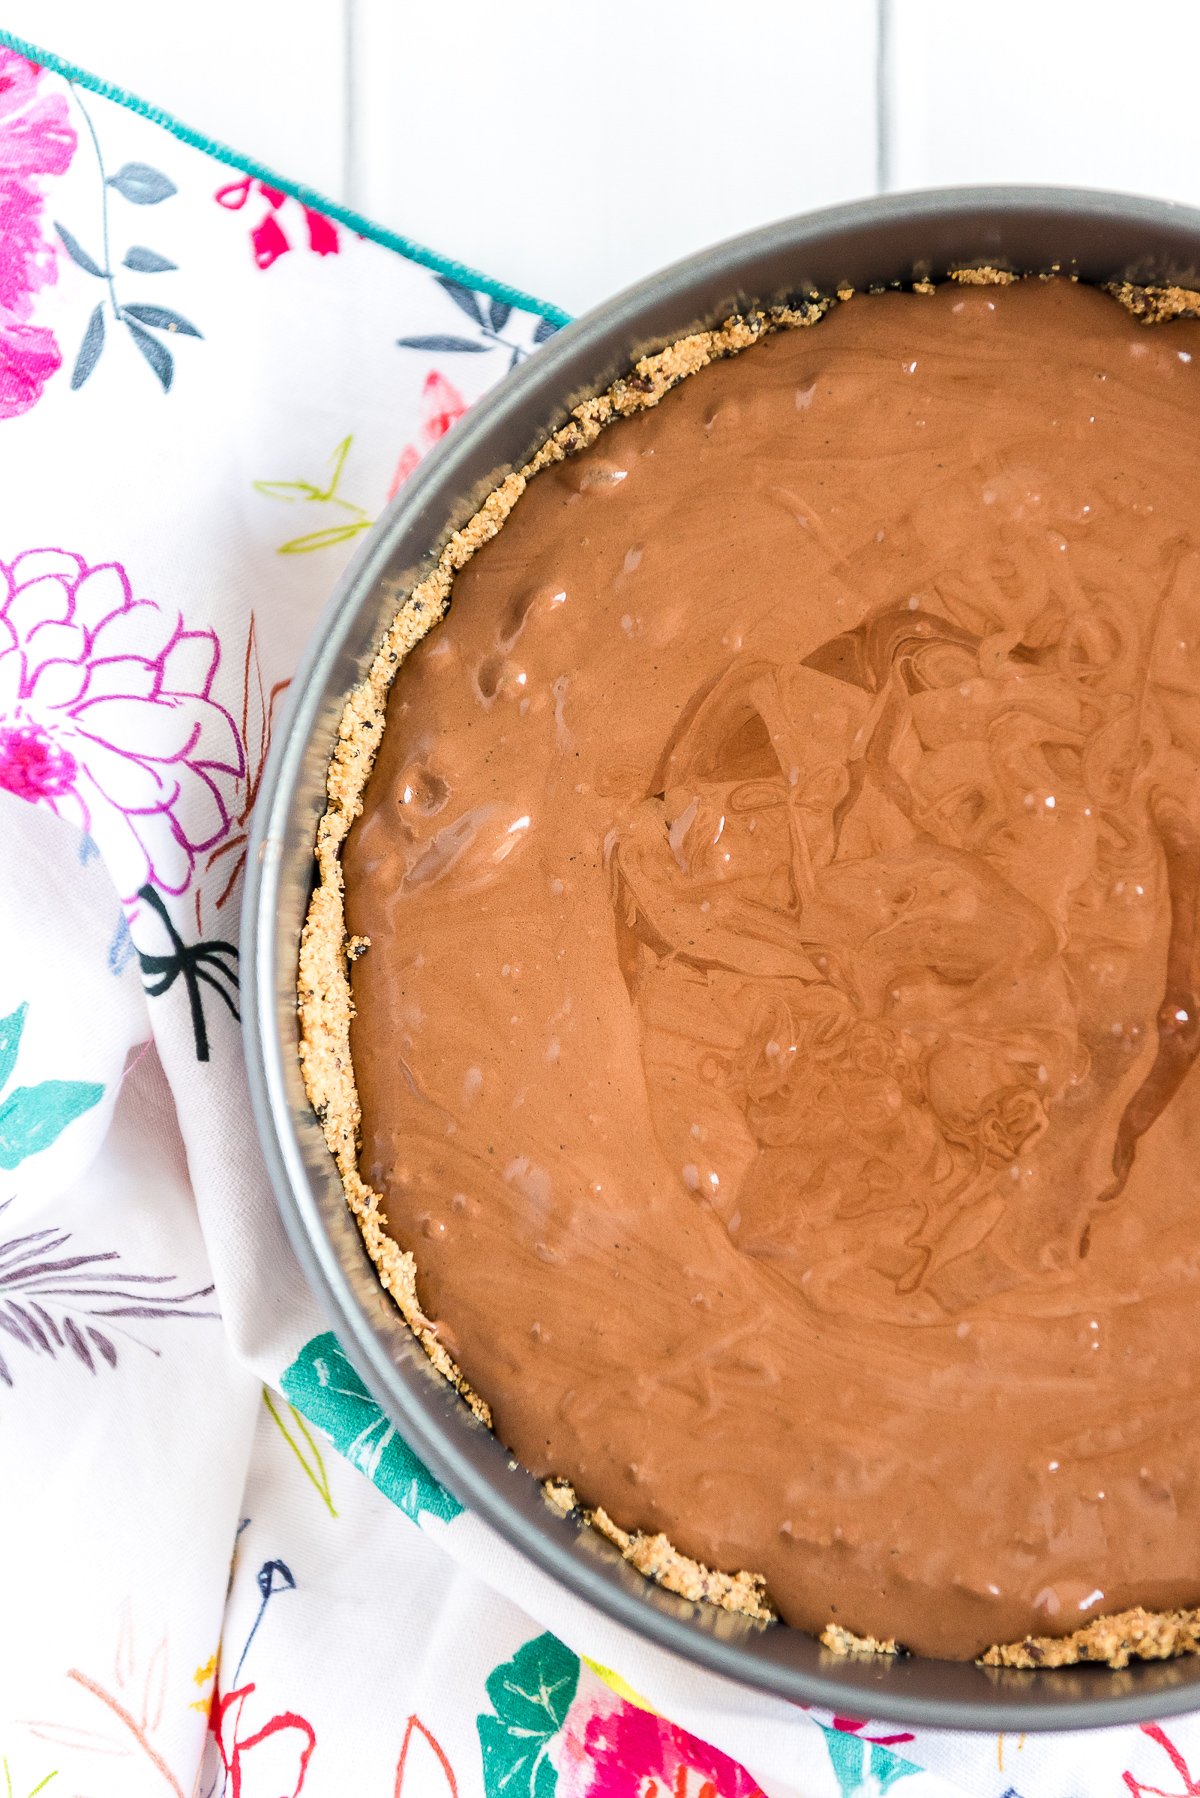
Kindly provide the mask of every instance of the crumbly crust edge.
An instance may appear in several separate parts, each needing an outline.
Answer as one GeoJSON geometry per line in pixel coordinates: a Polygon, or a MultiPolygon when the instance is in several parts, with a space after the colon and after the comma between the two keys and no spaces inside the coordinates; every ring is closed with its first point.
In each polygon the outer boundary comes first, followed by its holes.
{"type": "MultiPolygon", "coordinates": [[[[694,332],[639,361],[604,392],[580,403],[525,464],[502,479],[463,527],[450,535],[431,570],[413,586],[381,640],[365,675],[344,703],[326,783],[327,804],[315,840],[317,878],[301,937],[298,969],[299,1055],[305,1086],[378,1277],[437,1371],[454,1386],[480,1422],[492,1428],[491,1409],[459,1370],[418,1301],[416,1260],[384,1228],[381,1196],[362,1179],[357,1163],[361,1112],[348,1037],[354,1009],[348,967],[369,949],[369,938],[347,936],[341,855],[380,747],[390,687],[404,659],[447,612],[455,576],[502,527],[532,478],[590,446],[608,424],[653,407],[682,380],[714,362],[742,352],[777,331],[813,326],[854,290],[840,287],[835,298],[815,297],[735,315],[713,330],[694,332]]],[[[1101,1660],[1118,1669],[1134,1658],[1159,1659],[1200,1651],[1200,1609],[1151,1614],[1139,1608],[1095,1620],[1064,1637],[1032,1637],[986,1650],[981,1665],[1034,1669],[1101,1660]]],[[[567,1481],[547,1479],[542,1486],[548,1504],[562,1516],[576,1514],[606,1537],[640,1573],[686,1599],[705,1601],[762,1622],[775,1620],[763,1577],[745,1570],[732,1574],[715,1571],[679,1553],[664,1535],[626,1531],[601,1508],[584,1508],[567,1481]]],[[[1180,316],[1200,317],[1200,293],[1176,287],[1156,288],[1119,283],[1105,289],[1143,323],[1158,324],[1180,316]]],[[[824,1648],[837,1655],[905,1653],[896,1641],[860,1637],[831,1621],[819,1637],[824,1648]]],[[[1007,285],[1019,278],[1009,271],[988,267],[953,270],[949,278],[965,285],[1007,285]]],[[[932,280],[913,282],[918,294],[936,291],[932,280]]]]}
{"type": "Polygon", "coordinates": [[[1200,1652],[1200,1608],[1155,1613],[1136,1607],[1118,1613],[1097,1617],[1064,1637],[1030,1636],[1016,1643],[991,1647],[980,1659],[983,1666],[1029,1669],[1062,1667],[1084,1662],[1102,1662],[1115,1669],[1124,1669],[1132,1659],[1162,1660],[1200,1652]]]}

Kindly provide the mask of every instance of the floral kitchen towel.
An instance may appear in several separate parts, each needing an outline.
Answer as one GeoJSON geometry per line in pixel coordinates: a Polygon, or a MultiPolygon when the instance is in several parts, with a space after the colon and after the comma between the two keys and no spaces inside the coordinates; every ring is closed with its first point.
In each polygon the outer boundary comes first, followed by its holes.
{"type": "Polygon", "coordinates": [[[473,401],[563,323],[562,313],[411,245],[211,145],[49,58],[0,41],[0,1334],[0,1795],[394,1798],[735,1798],[875,1794],[1200,1794],[1200,1726],[1193,1720],[1084,1738],[953,1737],[803,1710],[705,1676],[617,1628],[532,1569],[431,1477],[375,1405],[306,1290],[275,1215],[249,1116],[240,1054],[236,920],[251,814],[281,697],[323,600],[389,496],[473,401]]]}

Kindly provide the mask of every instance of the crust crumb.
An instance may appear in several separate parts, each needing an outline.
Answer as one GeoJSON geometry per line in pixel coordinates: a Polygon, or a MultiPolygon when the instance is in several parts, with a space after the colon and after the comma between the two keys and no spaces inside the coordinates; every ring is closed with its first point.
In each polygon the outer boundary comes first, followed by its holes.
{"type": "Polygon", "coordinates": [[[931,295],[937,291],[936,284],[930,279],[921,279],[913,282],[911,291],[918,294],[931,295]]]}
{"type": "Polygon", "coordinates": [[[1159,324],[1176,318],[1200,316],[1200,292],[1176,286],[1140,286],[1129,283],[1113,283],[1105,289],[1137,318],[1146,324],[1159,324]]]}
{"type": "Polygon", "coordinates": [[[961,268],[949,271],[949,279],[966,286],[1011,285],[1021,278],[1013,272],[989,266],[961,268]]]}
{"type": "Polygon", "coordinates": [[[562,1516],[569,1516],[578,1506],[578,1501],[574,1489],[568,1481],[550,1478],[543,1481],[542,1490],[548,1504],[562,1516]]]}
{"type": "Polygon", "coordinates": [[[1054,1668],[1086,1662],[1102,1662],[1117,1670],[1127,1667],[1131,1659],[1154,1660],[1168,1659],[1179,1655],[1200,1653],[1200,1608],[1155,1614],[1139,1607],[1092,1620],[1065,1637],[1028,1637],[1016,1643],[991,1647],[980,1659],[981,1665],[1016,1668],[1054,1668]]]}
{"type": "Polygon", "coordinates": [[[775,1614],[768,1601],[762,1577],[744,1570],[734,1574],[716,1572],[680,1554],[663,1534],[648,1535],[639,1531],[631,1533],[621,1529],[602,1508],[598,1507],[585,1514],[588,1522],[611,1541],[637,1570],[666,1589],[693,1601],[704,1600],[765,1622],[774,1620],[775,1614]]]}
{"type": "Polygon", "coordinates": [[[860,1637],[848,1630],[831,1622],[822,1631],[819,1640],[823,1646],[836,1655],[843,1656],[862,1654],[889,1656],[898,1656],[907,1652],[893,1639],[879,1639],[871,1637],[860,1637]]]}

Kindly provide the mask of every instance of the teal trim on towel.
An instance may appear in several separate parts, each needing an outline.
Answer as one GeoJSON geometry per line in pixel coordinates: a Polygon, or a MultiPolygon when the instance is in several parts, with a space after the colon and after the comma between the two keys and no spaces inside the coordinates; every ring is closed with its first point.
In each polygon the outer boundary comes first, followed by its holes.
{"type": "Polygon", "coordinates": [[[559,326],[570,322],[570,315],[558,307],[430,249],[299,183],[288,180],[258,161],[196,131],[157,106],[0,27],[0,44],[102,97],[117,102],[158,125],[189,146],[300,201],[305,206],[326,215],[354,232],[446,277],[517,308],[541,316],[559,326]]]}

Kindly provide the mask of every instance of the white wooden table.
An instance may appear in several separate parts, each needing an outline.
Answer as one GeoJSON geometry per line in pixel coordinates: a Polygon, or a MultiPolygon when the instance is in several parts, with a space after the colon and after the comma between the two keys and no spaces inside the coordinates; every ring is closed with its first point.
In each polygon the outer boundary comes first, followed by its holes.
{"type": "Polygon", "coordinates": [[[147,0],[7,0],[5,26],[174,113],[187,123],[421,241],[578,312],[648,270],[728,234],[778,216],[882,189],[1001,179],[1079,183],[1200,201],[1200,168],[1191,105],[1200,29],[1195,0],[1164,0],[1141,21],[1125,0],[1014,0],[984,8],[953,0],[572,0],[498,7],[490,0],[211,0],[185,11],[147,0]]]}

